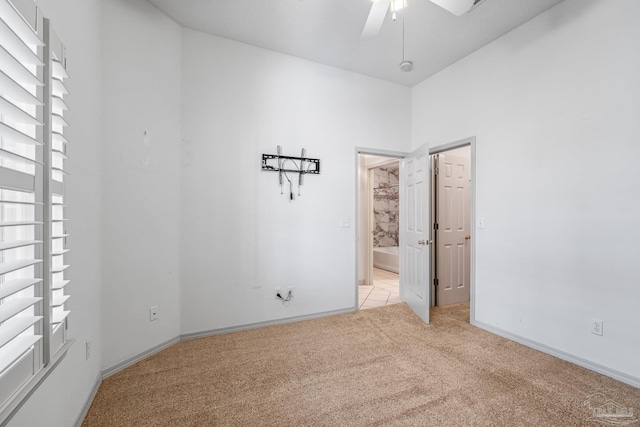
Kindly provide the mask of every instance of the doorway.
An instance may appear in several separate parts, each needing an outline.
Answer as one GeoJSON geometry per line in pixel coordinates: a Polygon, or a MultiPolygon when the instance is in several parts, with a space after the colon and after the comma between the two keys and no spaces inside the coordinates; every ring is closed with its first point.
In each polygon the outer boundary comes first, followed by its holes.
{"type": "Polygon", "coordinates": [[[368,309],[401,302],[399,272],[400,259],[399,250],[399,175],[400,169],[399,156],[392,156],[376,153],[370,154],[358,153],[358,302],[357,309],[368,309]]]}
{"type": "Polygon", "coordinates": [[[433,244],[431,253],[432,289],[432,306],[445,306],[457,304],[469,304],[471,298],[472,242],[472,173],[472,148],[470,143],[460,146],[452,147],[430,153],[430,158],[432,174],[431,197],[432,237],[433,244]]]}
{"type": "Polygon", "coordinates": [[[355,231],[356,245],[355,255],[356,259],[355,309],[358,309],[359,293],[359,285],[371,282],[373,274],[368,267],[372,259],[367,216],[361,218],[362,212],[367,212],[368,177],[365,158],[361,155],[370,155],[400,159],[400,206],[399,259],[401,279],[399,284],[400,300],[405,303],[427,324],[430,319],[430,307],[435,306],[436,292],[434,269],[435,255],[433,250],[436,239],[432,221],[434,204],[431,198],[433,191],[433,178],[430,172],[432,168],[432,155],[438,154],[465,146],[470,146],[470,157],[469,170],[470,174],[469,227],[469,267],[469,301],[466,306],[466,312],[470,323],[475,325],[475,240],[474,236],[476,228],[475,147],[475,136],[429,148],[425,144],[408,153],[356,147],[356,190],[357,226],[355,231]]]}

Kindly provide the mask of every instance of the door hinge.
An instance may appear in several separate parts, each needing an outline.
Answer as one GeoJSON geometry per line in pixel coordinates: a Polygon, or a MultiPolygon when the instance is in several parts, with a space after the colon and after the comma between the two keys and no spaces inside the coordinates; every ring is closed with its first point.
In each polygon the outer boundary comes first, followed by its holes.
{"type": "Polygon", "coordinates": [[[438,223],[434,223],[433,225],[433,229],[436,230],[438,230],[438,223]]]}
{"type": "Polygon", "coordinates": [[[438,284],[438,279],[436,278],[433,279],[434,283],[434,287],[435,286],[437,287],[439,283],[438,284]]]}
{"type": "Polygon", "coordinates": [[[440,168],[436,167],[434,169],[434,175],[438,175],[439,171],[439,169],[440,168]]]}

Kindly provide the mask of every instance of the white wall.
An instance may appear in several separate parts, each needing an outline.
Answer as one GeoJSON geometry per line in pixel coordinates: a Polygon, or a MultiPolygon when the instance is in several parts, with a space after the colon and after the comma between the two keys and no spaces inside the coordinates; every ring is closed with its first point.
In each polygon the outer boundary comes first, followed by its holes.
{"type": "Polygon", "coordinates": [[[102,267],[103,290],[102,295],[104,354],[103,367],[107,368],[178,336],[180,331],[179,256],[180,201],[179,196],[180,122],[180,75],[181,27],[143,0],[111,0],[104,2],[102,15],[103,33],[102,53],[103,71],[103,206],[102,216],[103,238],[102,267]],[[159,320],[149,322],[150,306],[159,306],[159,320]]]}
{"type": "Polygon", "coordinates": [[[477,216],[485,218],[486,228],[476,232],[477,245],[476,320],[481,323],[533,341],[624,374],[640,384],[640,342],[638,312],[640,301],[638,250],[640,206],[638,199],[640,112],[640,28],[637,24],[640,5],[636,0],[568,0],[413,88],[413,146],[428,142],[432,147],[473,135],[477,137],[477,216]],[[604,319],[604,337],[589,334],[589,318],[604,319]]]}
{"type": "Polygon", "coordinates": [[[355,146],[407,150],[410,144],[410,89],[266,50],[185,29],[183,33],[182,124],[183,145],[181,262],[182,270],[182,333],[190,333],[329,311],[355,308],[356,265],[355,261],[356,177],[355,146]],[[304,146],[309,157],[321,159],[321,176],[306,175],[301,197],[292,202],[280,194],[277,173],[260,171],[261,153],[275,153],[277,144],[283,146],[283,154],[297,156],[304,146]],[[274,287],[295,286],[295,298],[286,307],[275,299],[274,287]],[[352,228],[340,228],[340,217],[350,217],[352,228]]]}
{"type": "Polygon", "coordinates": [[[101,369],[101,316],[100,311],[101,191],[100,156],[101,152],[100,55],[100,0],[38,0],[37,4],[41,7],[45,16],[51,19],[54,27],[67,49],[68,69],[71,78],[67,84],[71,94],[66,97],[70,110],[66,116],[70,124],[68,152],[72,160],[68,162],[69,176],[67,180],[66,198],[70,206],[67,213],[71,221],[67,227],[71,236],[68,241],[69,249],[68,260],[72,266],[66,273],[71,282],[68,286],[71,296],[67,306],[71,311],[68,321],[68,336],[76,340],[61,363],[29,399],[10,422],[9,426],[70,426],[74,424],[95,385],[101,369]],[[88,339],[92,342],[92,357],[85,361],[85,343],[88,339]]]}

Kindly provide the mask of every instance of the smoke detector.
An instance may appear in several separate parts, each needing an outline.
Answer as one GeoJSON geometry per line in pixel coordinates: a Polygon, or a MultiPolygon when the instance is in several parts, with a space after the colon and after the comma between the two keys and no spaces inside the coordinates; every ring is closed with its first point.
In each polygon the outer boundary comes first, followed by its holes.
{"type": "Polygon", "coordinates": [[[413,65],[411,61],[403,61],[400,65],[400,67],[401,71],[406,72],[408,72],[412,70],[413,65]]]}

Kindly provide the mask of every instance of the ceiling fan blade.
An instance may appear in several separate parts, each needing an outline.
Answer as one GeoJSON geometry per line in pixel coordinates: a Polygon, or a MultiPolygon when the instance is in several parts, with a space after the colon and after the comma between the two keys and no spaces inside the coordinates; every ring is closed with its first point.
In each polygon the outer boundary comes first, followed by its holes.
{"type": "Polygon", "coordinates": [[[461,16],[463,14],[468,12],[484,0],[430,0],[434,3],[457,16],[461,16]]]}
{"type": "Polygon", "coordinates": [[[387,13],[391,0],[378,0],[373,2],[370,12],[362,32],[361,40],[365,40],[373,38],[379,33],[387,13]]]}

